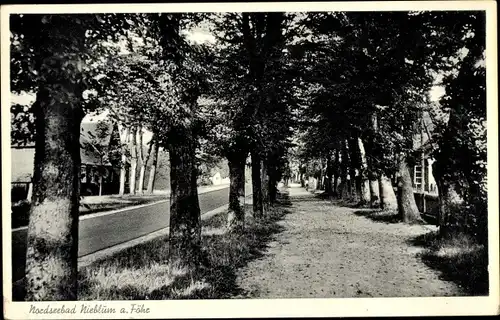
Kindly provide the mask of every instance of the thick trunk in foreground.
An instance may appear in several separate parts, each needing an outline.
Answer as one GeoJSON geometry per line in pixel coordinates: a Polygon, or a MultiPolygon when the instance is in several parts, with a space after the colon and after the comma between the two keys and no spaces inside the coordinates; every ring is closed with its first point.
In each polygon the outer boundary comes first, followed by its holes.
{"type": "Polygon", "coordinates": [[[259,218],[263,216],[262,190],[261,171],[261,161],[259,156],[256,152],[252,151],[251,154],[252,187],[253,209],[253,213],[254,217],[259,218]]]}
{"type": "Polygon", "coordinates": [[[171,190],[170,201],[170,222],[169,245],[169,259],[170,263],[188,267],[190,270],[195,269],[199,266],[201,255],[201,225],[200,210],[197,189],[197,170],[195,154],[195,140],[190,129],[176,131],[174,137],[169,145],[171,190]]]}
{"type": "Polygon", "coordinates": [[[79,139],[80,133],[80,126],[83,114],[78,104],[61,103],[55,99],[61,90],[70,95],[76,92],[75,88],[65,83],[55,88],[42,88],[38,93],[34,111],[36,119],[36,139],[34,173],[34,188],[29,220],[27,239],[26,269],[26,300],[33,301],[77,300],[78,217],[79,213],[79,181],[81,160],[79,139]]]}
{"type": "Polygon", "coordinates": [[[147,193],[152,194],[154,190],[154,186],[156,175],[156,171],[158,159],[159,146],[156,142],[153,147],[153,161],[150,167],[149,174],[147,190],[147,193]]]}
{"type": "Polygon", "coordinates": [[[406,223],[414,223],[421,220],[420,215],[415,199],[413,190],[412,179],[408,168],[408,164],[405,156],[401,156],[398,166],[399,171],[398,186],[398,213],[401,219],[406,223]]]}
{"type": "Polygon", "coordinates": [[[381,173],[378,178],[379,188],[380,204],[380,208],[384,210],[396,210],[398,206],[397,205],[397,199],[391,181],[385,174],[381,173]]]}
{"type": "Polygon", "coordinates": [[[227,219],[227,227],[231,230],[236,230],[244,227],[245,214],[244,213],[245,187],[245,172],[246,154],[241,153],[229,156],[228,159],[230,183],[229,194],[229,205],[227,219]]]}

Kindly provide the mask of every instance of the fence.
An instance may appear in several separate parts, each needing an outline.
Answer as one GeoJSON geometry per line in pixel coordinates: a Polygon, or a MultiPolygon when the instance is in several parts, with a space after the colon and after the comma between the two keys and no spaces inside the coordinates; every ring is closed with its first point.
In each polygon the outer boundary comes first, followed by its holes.
{"type": "Polygon", "coordinates": [[[436,225],[438,224],[438,211],[439,199],[437,195],[424,193],[424,195],[422,198],[422,193],[414,192],[415,201],[419,210],[422,214],[425,219],[432,223],[436,225]]]}

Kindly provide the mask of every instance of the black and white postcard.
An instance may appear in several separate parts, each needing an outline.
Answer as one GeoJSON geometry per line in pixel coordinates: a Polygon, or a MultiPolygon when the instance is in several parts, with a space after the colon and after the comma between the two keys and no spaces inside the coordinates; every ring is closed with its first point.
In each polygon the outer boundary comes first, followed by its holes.
{"type": "Polygon", "coordinates": [[[11,319],[324,317],[343,316],[494,315],[499,311],[498,127],[496,5],[494,1],[383,1],[379,2],[321,2],[9,5],[1,7],[2,173],[2,206],[4,318],[11,319]]]}

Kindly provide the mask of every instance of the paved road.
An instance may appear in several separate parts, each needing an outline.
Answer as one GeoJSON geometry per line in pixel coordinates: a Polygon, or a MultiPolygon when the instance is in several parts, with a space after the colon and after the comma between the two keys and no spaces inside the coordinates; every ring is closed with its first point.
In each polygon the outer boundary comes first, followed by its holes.
{"type": "MultiPolygon", "coordinates": [[[[139,208],[122,211],[117,213],[81,219],[79,227],[79,257],[84,256],[109,247],[134,239],[169,226],[169,217],[170,201],[162,202],[139,208]]],[[[20,279],[24,276],[27,229],[22,229],[12,232],[12,247],[13,281],[20,279]]],[[[199,195],[200,208],[202,214],[222,206],[228,203],[228,188],[221,189],[207,192],[199,195]]]]}

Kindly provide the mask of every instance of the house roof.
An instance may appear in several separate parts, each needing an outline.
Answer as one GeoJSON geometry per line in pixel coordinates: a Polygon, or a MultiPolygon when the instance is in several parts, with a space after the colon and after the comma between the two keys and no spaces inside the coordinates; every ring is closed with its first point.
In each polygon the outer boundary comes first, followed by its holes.
{"type": "MultiPolygon", "coordinates": [[[[81,131],[80,138],[81,152],[80,152],[82,164],[88,164],[101,165],[101,156],[100,152],[108,148],[111,140],[113,128],[113,124],[109,122],[100,121],[96,122],[81,123],[81,131]]],[[[105,165],[109,165],[109,163],[102,163],[105,165]]]]}
{"type": "MultiPolygon", "coordinates": [[[[98,152],[109,146],[114,128],[111,123],[100,121],[102,122],[87,122],[81,124],[80,144],[81,146],[80,153],[81,159],[81,163],[85,165],[101,165],[101,158],[98,152]]],[[[25,146],[17,146],[13,145],[11,148],[11,182],[30,182],[33,173],[34,163],[34,156],[35,152],[34,143],[30,143],[25,146]]],[[[103,163],[103,165],[111,165],[108,163],[103,163]]]]}
{"type": "MultiPolygon", "coordinates": [[[[415,135],[414,140],[414,146],[416,150],[423,148],[427,152],[431,151],[433,147],[433,140],[432,136],[434,132],[436,126],[432,118],[432,115],[428,112],[423,112],[423,119],[424,127],[422,141],[420,134],[415,135]]],[[[441,118],[446,116],[443,112],[438,112],[435,116],[441,119],[441,118]]]]}

